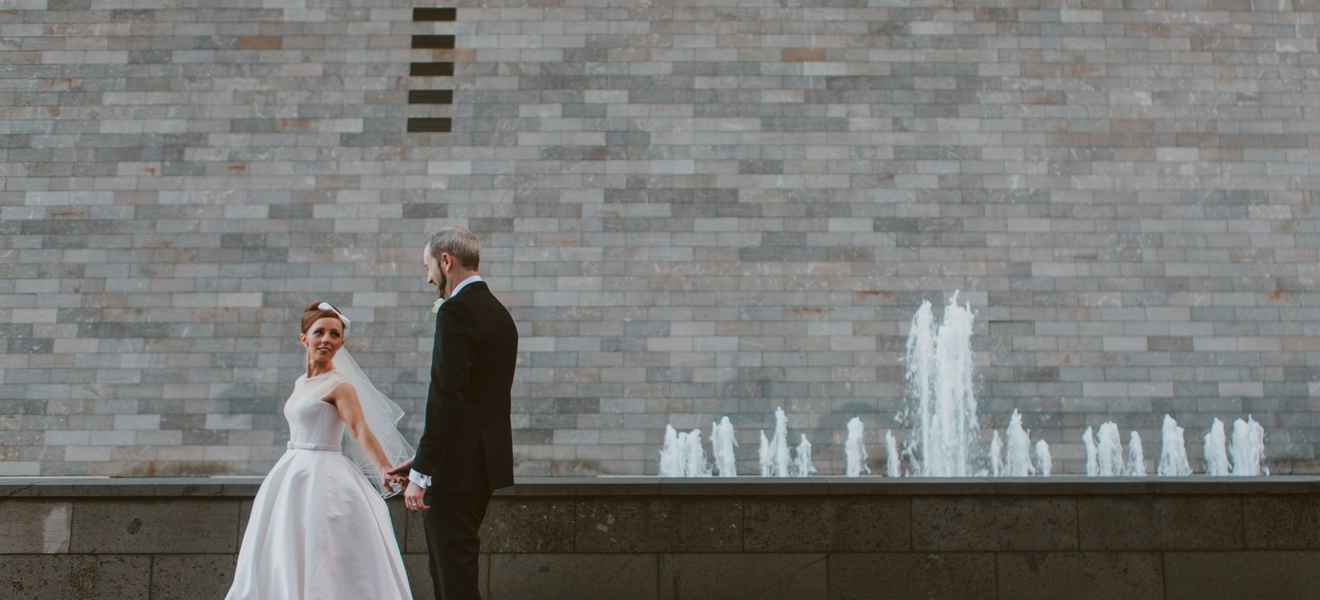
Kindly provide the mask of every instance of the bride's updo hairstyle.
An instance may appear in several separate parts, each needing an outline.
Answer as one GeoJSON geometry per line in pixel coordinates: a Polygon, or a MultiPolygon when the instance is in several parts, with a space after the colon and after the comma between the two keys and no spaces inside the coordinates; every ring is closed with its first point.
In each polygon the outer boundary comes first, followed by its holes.
{"type": "Polygon", "coordinates": [[[305,307],[301,323],[301,332],[306,333],[313,323],[322,318],[334,318],[340,321],[343,326],[346,334],[347,330],[347,323],[345,323],[343,318],[331,304],[323,302],[314,302],[305,307]]]}

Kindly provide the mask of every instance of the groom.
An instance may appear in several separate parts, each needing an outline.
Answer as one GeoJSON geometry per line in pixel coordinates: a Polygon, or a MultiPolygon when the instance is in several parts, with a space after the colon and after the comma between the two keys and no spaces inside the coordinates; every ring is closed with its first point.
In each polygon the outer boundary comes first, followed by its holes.
{"type": "Polygon", "coordinates": [[[404,494],[406,508],[423,513],[430,558],[429,565],[437,600],[479,599],[478,578],[479,529],[493,489],[512,485],[511,387],[515,369],[518,335],[514,320],[479,276],[480,242],[476,235],[462,227],[449,227],[434,235],[423,250],[428,283],[436,287],[442,300],[437,313],[425,426],[414,460],[394,468],[393,473],[401,477],[406,472],[409,483],[404,494]]]}

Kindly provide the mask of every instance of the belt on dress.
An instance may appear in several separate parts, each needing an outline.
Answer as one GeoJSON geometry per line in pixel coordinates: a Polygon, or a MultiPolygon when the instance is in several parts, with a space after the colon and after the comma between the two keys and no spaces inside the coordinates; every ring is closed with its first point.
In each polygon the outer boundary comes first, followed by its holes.
{"type": "Polygon", "coordinates": [[[331,445],[319,444],[300,442],[293,442],[291,441],[287,443],[287,448],[290,450],[305,450],[312,451],[335,452],[339,452],[342,450],[339,447],[331,445]]]}

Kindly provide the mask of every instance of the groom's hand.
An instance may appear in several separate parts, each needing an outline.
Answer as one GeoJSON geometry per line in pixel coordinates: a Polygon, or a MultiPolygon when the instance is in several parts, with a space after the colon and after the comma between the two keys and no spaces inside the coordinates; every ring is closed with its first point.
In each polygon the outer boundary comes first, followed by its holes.
{"type": "Polygon", "coordinates": [[[410,482],[404,493],[405,506],[408,510],[417,511],[428,510],[430,507],[424,503],[424,499],[426,490],[414,483],[410,482]]]}

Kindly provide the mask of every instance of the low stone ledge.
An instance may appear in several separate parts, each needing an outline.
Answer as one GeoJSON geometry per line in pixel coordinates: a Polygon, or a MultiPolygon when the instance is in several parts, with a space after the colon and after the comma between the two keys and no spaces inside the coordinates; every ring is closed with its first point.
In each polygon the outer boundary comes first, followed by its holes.
{"type": "MultiPolygon", "coordinates": [[[[539,496],[581,497],[600,496],[782,496],[856,495],[863,496],[1025,496],[1208,495],[1213,496],[1320,495],[1320,476],[1225,477],[1194,477],[1178,478],[1093,478],[1077,477],[973,479],[895,478],[868,477],[860,478],[820,477],[807,479],[741,478],[733,480],[717,478],[596,477],[572,478],[519,478],[514,486],[496,491],[496,497],[539,496]]],[[[0,477],[0,498],[41,497],[82,497],[209,496],[254,497],[263,477],[246,477],[148,478],[43,477],[0,477]]]]}
{"type": "MultiPolygon", "coordinates": [[[[482,587],[495,600],[503,598],[869,598],[882,589],[899,597],[1015,599],[1054,598],[1078,590],[1135,600],[1228,597],[1273,599],[1320,598],[1320,533],[1320,478],[1275,477],[1259,479],[1115,480],[844,480],[659,480],[653,477],[526,480],[494,497],[482,528],[482,587]]],[[[0,595],[127,600],[217,597],[228,588],[237,550],[260,478],[137,479],[40,478],[0,480],[0,595]]],[[[388,504],[416,599],[431,599],[421,515],[405,511],[397,497],[388,504]]]]}

